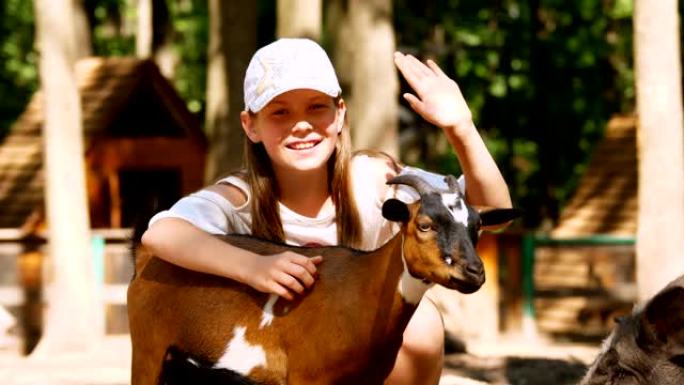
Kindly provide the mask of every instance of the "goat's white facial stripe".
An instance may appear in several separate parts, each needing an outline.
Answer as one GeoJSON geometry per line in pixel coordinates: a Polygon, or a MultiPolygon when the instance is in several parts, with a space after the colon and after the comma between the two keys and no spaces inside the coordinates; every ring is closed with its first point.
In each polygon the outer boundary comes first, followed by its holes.
{"type": "Polygon", "coordinates": [[[397,289],[402,298],[408,303],[415,305],[419,303],[424,294],[432,285],[424,283],[423,281],[412,276],[409,272],[404,256],[403,246],[404,238],[402,234],[402,241],[401,245],[402,249],[401,253],[403,266],[403,271],[399,281],[397,289]]]}
{"type": "Polygon", "coordinates": [[[256,345],[250,345],[245,338],[246,327],[237,326],[233,332],[234,336],[227,346],[223,355],[214,366],[214,368],[224,368],[232,370],[246,376],[253,369],[260,366],[266,367],[266,358],[264,349],[260,346],[256,345]]]}
{"type": "Polygon", "coordinates": [[[452,215],[455,221],[462,224],[466,227],[468,226],[468,211],[464,203],[461,195],[456,193],[443,193],[442,196],[442,202],[452,215]]]}
{"type": "Polygon", "coordinates": [[[273,308],[278,299],[278,295],[272,293],[264,306],[260,325],[260,329],[270,325],[272,323],[274,316],[274,310],[273,308]]]}

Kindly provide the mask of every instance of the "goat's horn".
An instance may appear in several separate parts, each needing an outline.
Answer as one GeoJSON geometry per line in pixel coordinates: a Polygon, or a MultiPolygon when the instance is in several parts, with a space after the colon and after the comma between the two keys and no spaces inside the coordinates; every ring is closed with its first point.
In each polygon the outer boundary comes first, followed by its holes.
{"type": "Polygon", "coordinates": [[[409,186],[415,189],[420,195],[426,194],[439,191],[431,185],[426,182],[421,178],[415,175],[407,174],[402,175],[398,175],[387,181],[387,184],[401,184],[409,186]]]}
{"type": "Polygon", "coordinates": [[[457,178],[455,176],[451,175],[447,175],[446,177],[445,175],[445,182],[447,183],[449,190],[450,193],[456,193],[460,194],[461,192],[458,182],[457,178]]]}

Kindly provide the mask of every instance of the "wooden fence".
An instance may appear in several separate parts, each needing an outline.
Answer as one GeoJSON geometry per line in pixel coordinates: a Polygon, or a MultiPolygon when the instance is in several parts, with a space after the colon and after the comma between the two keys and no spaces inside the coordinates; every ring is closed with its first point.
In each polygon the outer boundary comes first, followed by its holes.
{"type": "MultiPolygon", "coordinates": [[[[22,336],[28,340],[38,340],[42,326],[43,292],[42,277],[42,266],[47,244],[44,234],[27,235],[16,229],[0,229],[0,306],[4,307],[17,318],[22,336]]],[[[128,324],[126,314],[126,292],[128,283],[133,273],[133,265],[130,255],[129,247],[130,229],[97,229],[92,231],[93,264],[98,296],[103,307],[101,325],[103,333],[110,334],[128,333],[128,324]]]]}
{"type": "Polygon", "coordinates": [[[523,253],[526,267],[523,276],[525,313],[534,319],[538,331],[555,336],[576,339],[599,340],[609,333],[614,325],[613,317],[630,312],[636,299],[635,262],[634,238],[599,235],[577,238],[568,238],[560,239],[530,234],[523,239],[523,253]]]}

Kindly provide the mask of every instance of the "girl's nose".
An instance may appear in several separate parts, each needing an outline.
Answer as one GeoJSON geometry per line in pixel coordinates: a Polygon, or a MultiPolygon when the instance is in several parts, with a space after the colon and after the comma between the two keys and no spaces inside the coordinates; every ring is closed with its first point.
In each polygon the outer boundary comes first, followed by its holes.
{"type": "Polygon", "coordinates": [[[293,132],[302,131],[306,131],[311,130],[313,129],[313,125],[306,120],[298,120],[294,125],[292,130],[293,132]]]}

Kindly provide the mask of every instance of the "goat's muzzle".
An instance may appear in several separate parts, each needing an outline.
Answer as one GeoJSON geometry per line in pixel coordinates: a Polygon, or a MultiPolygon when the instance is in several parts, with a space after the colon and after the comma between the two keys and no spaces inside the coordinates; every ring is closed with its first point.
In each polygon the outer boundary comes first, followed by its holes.
{"type": "Polygon", "coordinates": [[[449,282],[446,286],[450,288],[454,289],[464,294],[470,294],[476,292],[484,284],[485,280],[485,275],[483,271],[482,273],[476,276],[471,276],[469,273],[467,279],[453,275],[450,276],[449,282]]]}

